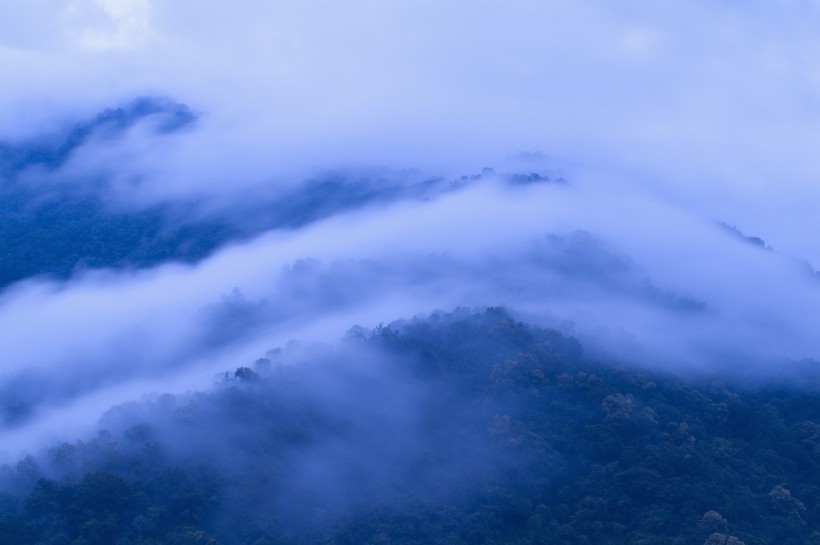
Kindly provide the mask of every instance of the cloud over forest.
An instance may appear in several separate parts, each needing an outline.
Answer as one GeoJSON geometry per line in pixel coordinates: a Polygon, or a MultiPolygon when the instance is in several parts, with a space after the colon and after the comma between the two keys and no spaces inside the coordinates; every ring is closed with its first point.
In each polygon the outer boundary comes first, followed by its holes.
{"type": "Polygon", "coordinates": [[[8,393],[0,434],[26,447],[70,423],[91,424],[108,406],[155,391],[206,387],[214,373],[293,338],[334,341],[355,323],[368,326],[442,309],[502,305],[535,322],[562,328],[603,352],[643,365],[732,366],[736,360],[774,374],[780,361],[820,357],[814,326],[820,318],[817,182],[819,8],[812,3],[649,2],[408,2],[241,2],[229,11],[218,2],[135,0],[41,0],[0,7],[0,63],[6,76],[0,94],[0,172],[4,198],[4,233],[39,234],[19,219],[34,210],[58,224],[40,226],[42,245],[72,244],[50,237],[72,213],[91,241],[57,266],[20,273],[0,291],[0,390],[8,393]],[[161,108],[105,131],[105,112],[132,112],[140,97],[162,97],[161,108]],[[132,246],[110,255],[105,232],[132,246]]]}

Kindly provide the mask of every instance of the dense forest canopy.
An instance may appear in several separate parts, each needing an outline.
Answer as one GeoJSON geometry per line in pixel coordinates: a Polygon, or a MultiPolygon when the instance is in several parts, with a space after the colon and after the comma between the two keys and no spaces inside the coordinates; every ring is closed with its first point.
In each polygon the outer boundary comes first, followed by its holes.
{"type": "Polygon", "coordinates": [[[554,331],[526,325],[497,307],[479,311],[458,310],[366,330],[356,326],[338,346],[289,346],[218,377],[211,390],[180,395],[158,394],[111,409],[101,421],[97,438],[58,445],[3,469],[4,496],[0,529],[3,543],[142,544],[404,543],[633,544],[820,543],[820,388],[815,384],[744,383],[735,377],[650,372],[587,357],[578,341],[554,331]]]}

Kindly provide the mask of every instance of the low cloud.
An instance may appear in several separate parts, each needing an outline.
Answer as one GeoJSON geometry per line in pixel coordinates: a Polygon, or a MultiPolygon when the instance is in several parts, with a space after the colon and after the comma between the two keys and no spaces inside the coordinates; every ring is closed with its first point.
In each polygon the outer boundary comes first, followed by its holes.
{"type": "Polygon", "coordinates": [[[256,358],[271,346],[296,338],[327,342],[340,338],[352,324],[376,325],[380,322],[456,307],[508,306],[528,320],[561,329],[582,339],[591,350],[640,365],[725,369],[738,359],[776,375],[778,360],[817,357],[820,349],[810,326],[817,311],[818,279],[793,259],[752,244],[710,221],[643,199],[589,192],[571,185],[537,184],[518,186],[487,180],[482,184],[429,201],[401,203],[348,212],[293,231],[271,231],[251,241],[228,248],[195,265],[166,265],[140,272],[89,272],[65,283],[26,282],[6,291],[0,310],[0,325],[7,340],[2,347],[6,432],[19,440],[57,408],[74,421],[97,418],[86,410],[116,396],[136,397],[152,391],[206,386],[214,374],[256,358]],[[646,217],[655,219],[651,238],[644,229],[646,217]]]}
{"type": "Polygon", "coordinates": [[[73,196],[90,190],[108,211],[139,211],[169,205],[177,228],[216,218],[245,230],[203,259],[153,264],[146,270],[79,268],[65,280],[30,279],[6,288],[0,296],[0,390],[22,394],[6,406],[2,435],[24,446],[63,426],[58,410],[75,422],[93,422],[104,404],[148,392],[208,385],[212,374],[291,338],[333,341],[356,322],[368,326],[437,309],[503,305],[533,321],[562,328],[607,355],[638,363],[706,368],[748,361],[774,374],[781,359],[820,358],[813,326],[818,317],[817,174],[817,10],[808,4],[671,2],[661,5],[515,1],[511,3],[326,2],[241,3],[233,11],[216,2],[64,2],[53,0],[0,7],[0,28],[20,20],[28,31],[0,32],[0,61],[9,75],[0,93],[0,138],[8,143],[32,142],[47,134],[59,139],[107,108],[127,107],[138,96],[166,96],[197,119],[181,131],[161,131],[164,113],[124,127],[115,138],[87,138],[55,165],[30,165],[1,181],[59,185],[73,196]],[[357,202],[335,205],[345,192],[359,195],[357,202]],[[299,207],[309,211],[289,219],[281,212],[299,207]],[[742,236],[765,240],[762,248],[742,236]]]}

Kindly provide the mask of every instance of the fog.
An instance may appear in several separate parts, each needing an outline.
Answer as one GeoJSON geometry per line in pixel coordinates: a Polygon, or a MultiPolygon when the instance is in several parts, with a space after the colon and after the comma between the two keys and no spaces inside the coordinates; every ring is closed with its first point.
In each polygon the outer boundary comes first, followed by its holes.
{"type": "Polygon", "coordinates": [[[153,97],[191,113],[192,124],[162,131],[167,110],[107,132],[95,129],[55,164],[26,163],[4,172],[2,183],[61,189],[59,195],[93,194],[108,213],[138,213],[166,205],[169,226],[221,220],[242,232],[197,259],[173,259],[144,266],[79,267],[66,277],[32,277],[4,287],[0,295],[0,388],[4,405],[0,444],[11,459],[42,444],[87,433],[108,407],[153,393],[208,389],[215,375],[248,363],[290,340],[334,343],[356,324],[367,327],[458,307],[504,306],[517,317],[577,336],[591,353],[637,365],[668,369],[748,371],[776,377],[784,361],[820,357],[820,344],[814,331],[820,312],[817,198],[818,44],[816,3],[650,2],[390,2],[240,2],[229,12],[218,2],[161,2],[149,0],[45,0],[0,6],[0,113],[0,138],[12,148],[58,142],[108,108],[128,108],[137,97],[153,97]],[[321,196],[326,178],[366,196],[280,220],[297,195],[321,196]],[[760,236],[767,248],[743,238],[760,236]]]}

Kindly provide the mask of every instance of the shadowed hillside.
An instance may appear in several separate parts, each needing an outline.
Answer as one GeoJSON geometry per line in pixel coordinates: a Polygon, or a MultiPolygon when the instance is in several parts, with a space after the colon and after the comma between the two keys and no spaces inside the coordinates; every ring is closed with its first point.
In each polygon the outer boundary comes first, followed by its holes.
{"type": "Polygon", "coordinates": [[[820,395],[815,387],[741,385],[718,377],[680,377],[642,372],[586,358],[576,340],[516,321],[499,308],[478,312],[456,311],[367,330],[355,327],[338,347],[291,345],[221,377],[211,391],[176,396],[157,395],[109,410],[96,439],[58,446],[4,470],[7,491],[0,528],[3,543],[234,544],[312,543],[605,544],[818,543],[820,468],[820,395]]]}

